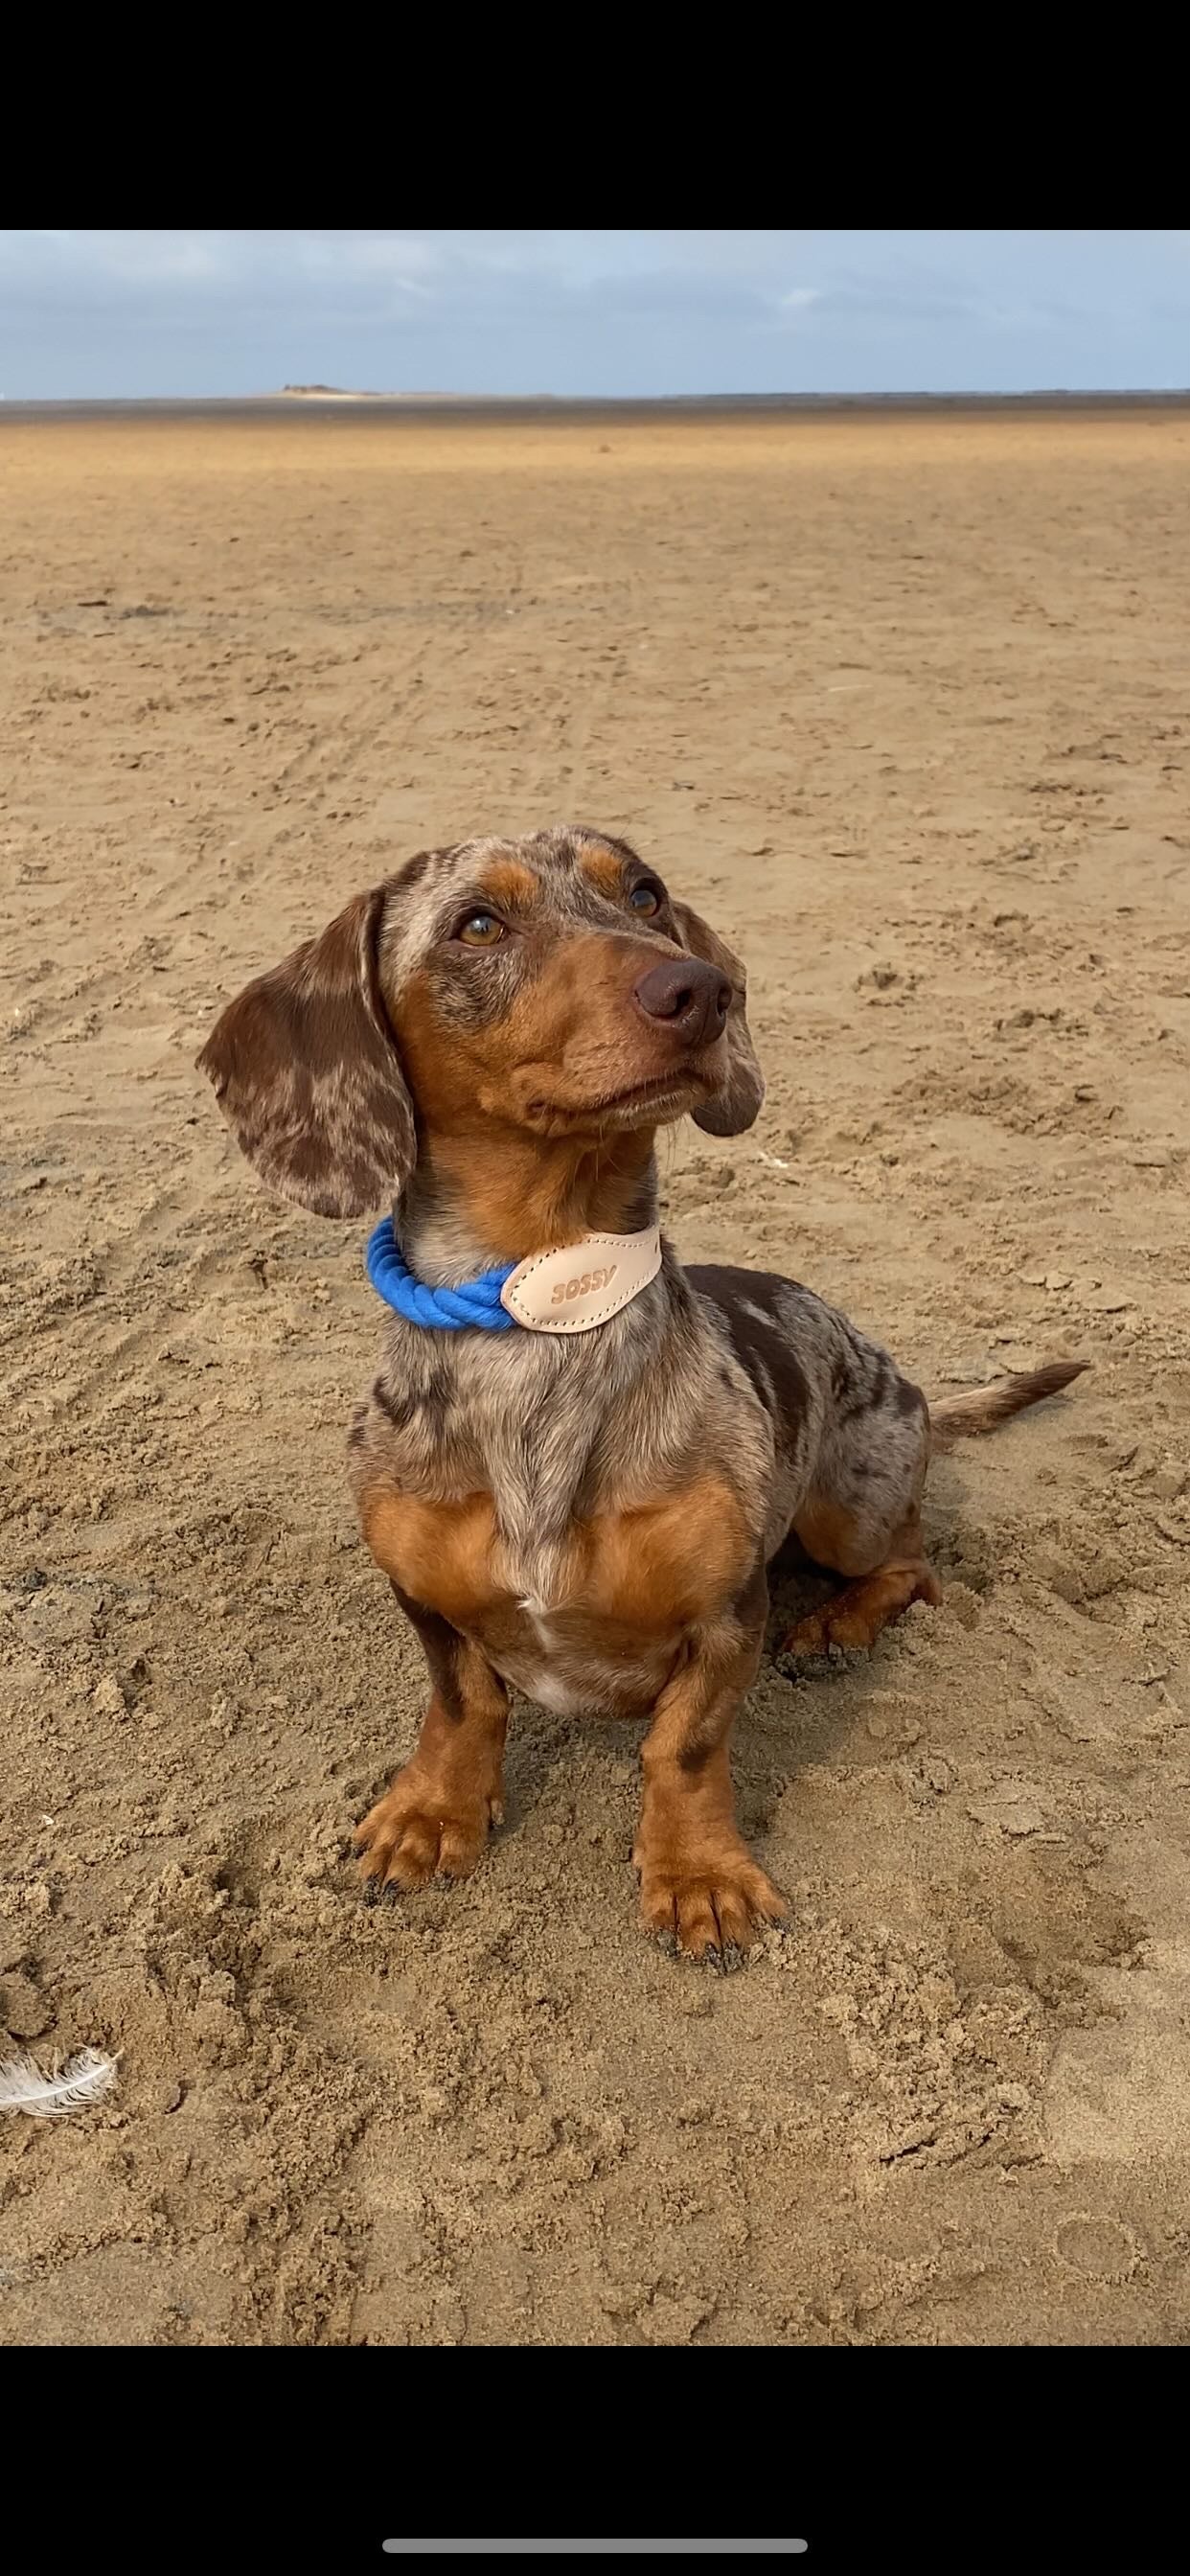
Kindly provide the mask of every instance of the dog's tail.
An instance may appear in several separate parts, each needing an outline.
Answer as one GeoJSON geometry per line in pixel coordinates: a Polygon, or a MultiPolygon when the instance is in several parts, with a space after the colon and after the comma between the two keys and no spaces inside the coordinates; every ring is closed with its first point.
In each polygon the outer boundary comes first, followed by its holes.
{"type": "Polygon", "coordinates": [[[1054,1362],[1036,1370],[1010,1374],[980,1389],[944,1397],[929,1406],[933,1450],[937,1453],[951,1448],[958,1440],[991,1432],[1019,1411],[1062,1390],[1091,1365],[1079,1360],[1054,1362]]]}

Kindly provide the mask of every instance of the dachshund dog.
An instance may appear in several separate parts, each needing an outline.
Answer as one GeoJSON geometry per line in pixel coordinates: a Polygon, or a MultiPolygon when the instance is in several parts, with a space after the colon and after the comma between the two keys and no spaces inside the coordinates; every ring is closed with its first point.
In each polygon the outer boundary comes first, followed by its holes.
{"type": "Polygon", "coordinates": [[[729,1730],[759,1665],[768,1603],[766,1569],[789,1533],[843,1588],[785,1640],[794,1655],[868,1646],[909,1604],[941,1597],[923,1552],[920,1506],[930,1453],[1066,1386],[1084,1364],[1067,1361],[933,1404],[840,1313],[787,1279],[739,1268],[685,1268],[657,1231],[656,1129],[687,1114],[712,1135],[736,1135],[754,1123],[765,1090],[746,1021],[744,969],[725,945],[622,840],[582,827],[555,827],[518,840],[486,838],[419,854],[230,1003],[199,1057],[240,1146],[272,1190],[338,1220],[392,1206],[392,1229],[377,1228],[373,1276],[392,1306],[380,1369],[350,1431],[349,1461],[364,1537],[422,1642],[432,1689],[416,1751],[356,1830],[365,1879],[394,1890],[472,1871],[500,1814],[509,1686],[553,1711],[648,1717],[635,1861],[644,1923],[698,1957],[746,1945],[786,1904],[736,1830],[729,1766],[729,1730]]]}

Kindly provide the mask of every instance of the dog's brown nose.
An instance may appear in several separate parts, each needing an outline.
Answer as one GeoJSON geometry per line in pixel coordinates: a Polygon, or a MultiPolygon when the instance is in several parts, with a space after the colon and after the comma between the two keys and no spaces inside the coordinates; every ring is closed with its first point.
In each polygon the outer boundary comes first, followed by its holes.
{"type": "Polygon", "coordinates": [[[677,957],[654,964],[636,983],[633,998],[647,1020],[666,1024],[686,1045],[699,1046],[713,1042],[724,1028],[731,1000],[731,985],[716,966],[688,957],[677,957]]]}

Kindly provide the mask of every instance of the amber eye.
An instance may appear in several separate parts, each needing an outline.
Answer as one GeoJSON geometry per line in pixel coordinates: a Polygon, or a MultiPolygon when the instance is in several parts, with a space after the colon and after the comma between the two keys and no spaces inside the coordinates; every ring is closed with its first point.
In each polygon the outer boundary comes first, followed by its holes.
{"type": "Polygon", "coordinates": [[[642,915],[655,915],[660,909],[660,897],[657,889],[646,883],[640,883],[633,887],[628,898],[630,908],[642,915]]]}
{"type": "Polygon", "coordinates": [[[505,925],[490,913],[479,910],[466,917],[459,927],[455,937],[466,944],[491,948],[505,937],[505,925]]]}

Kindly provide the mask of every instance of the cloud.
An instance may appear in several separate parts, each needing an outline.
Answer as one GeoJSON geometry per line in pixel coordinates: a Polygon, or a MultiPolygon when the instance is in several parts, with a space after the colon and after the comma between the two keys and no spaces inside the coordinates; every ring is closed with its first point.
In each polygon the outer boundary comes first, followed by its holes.
{"type": "Polygon", "coordinates": [[[8,395],[260,392],[287,379],[392,388],[566,394],[1006,389],[1040,385],[1182,384],[1190,375],[1190,233],[641,229],[355,229],[330,230],[0,231],[0,389],[8,395]]]}
{"type": "Polygon", "coordinates": [[[290,291],[372,281],[422,284],[441,264],[441,254],[422,236],[381,232],[105,231],[53,231],[0,232],[0,286],[7,293],[111,289],[132,301],[170,284],[183,293],[230,295],[263,287],[290,291]]]}

